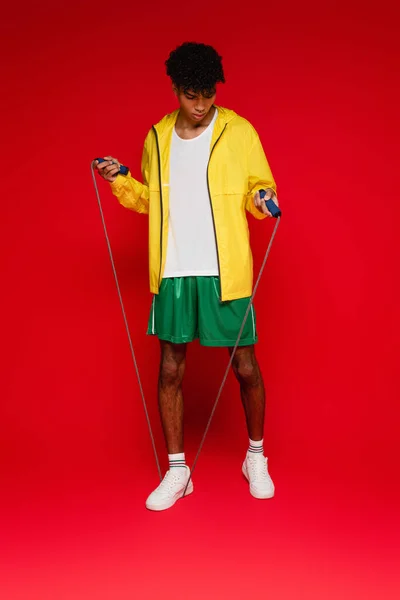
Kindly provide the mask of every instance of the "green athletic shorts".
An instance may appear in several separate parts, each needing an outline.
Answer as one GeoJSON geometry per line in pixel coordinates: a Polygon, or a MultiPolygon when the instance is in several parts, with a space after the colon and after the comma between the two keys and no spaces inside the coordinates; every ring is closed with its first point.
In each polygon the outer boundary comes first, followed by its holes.
{"type": "MultiPolygon", "coordinates": [[[[154,295],[149,318],[147,335],[157,335],[160,340],[165,340],[177,344],[188,343],[198,338],[202,346],[231,347],[235,346],[238,334],[249,302],[249,298],[220,302],[220,284],[219,277],[212,276],[206,277],[163,278],[158,296],[154,295]]],[[[242,346],[255,344],[257,340],[255,311],[253,305],[249,312],[239,345],[242,346]]]]}

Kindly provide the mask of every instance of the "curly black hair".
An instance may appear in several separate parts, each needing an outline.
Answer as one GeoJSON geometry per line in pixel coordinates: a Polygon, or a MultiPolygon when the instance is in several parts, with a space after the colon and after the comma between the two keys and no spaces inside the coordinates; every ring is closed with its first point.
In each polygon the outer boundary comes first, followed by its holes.
{"type": "Polygon", "coordinates": [[[222,64],[222,58],[213,47],[205,44],[192,42],[185,42],[170,53],[169,57],[165,62],[167,69],[167,74],[177,88],[186,92],[190,90],[194,92],[210,96],[214,94],[217,82],[225,83],[225,79],[222,64]]]}

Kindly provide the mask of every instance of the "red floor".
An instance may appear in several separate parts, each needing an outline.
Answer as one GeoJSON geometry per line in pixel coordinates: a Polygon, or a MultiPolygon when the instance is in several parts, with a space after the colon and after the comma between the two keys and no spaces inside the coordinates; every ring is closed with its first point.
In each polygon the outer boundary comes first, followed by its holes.
{"type": "Polygon", "coordinates": [[[275,499],[260,502],[252,498],[240,473],[241,455],[233,448],[234,460],[217,453],[217,440],[213,438],[200,459],[194,478],[196,492],[165,513],[150,513],[144,507],[145,496],[156,483],[156,470],[152,463],[118,473],[89,471],[78,478],[66,475],[63,482],[41,483],[41,475],[3,499],[1,555],[2,598],[9,600],[65,600],[186,599],[239,599],[251,597],[282,599],[394,599],[399,597],[400,587],[398,557],[398,502],[389,487],[382,489],[382,477],[366,468],[361,476],[335,463],[333,455],[330,464],[323,465],[319,459],[305,463],[300,457],[292,466],[275,456],[270,464],[277,489],[275,499]]]}

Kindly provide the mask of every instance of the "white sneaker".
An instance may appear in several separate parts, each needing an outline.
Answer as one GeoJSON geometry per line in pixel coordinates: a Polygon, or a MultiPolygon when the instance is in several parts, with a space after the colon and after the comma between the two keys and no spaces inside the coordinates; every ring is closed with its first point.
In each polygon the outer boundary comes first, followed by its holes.
{"type": "MultiPolygon", "coordinates": [[[[146,508],[150,510],[157,511],[165,510],[173,506],[177,500],[182,497],[190,475],[190,468],[186,466],[183,468],[173,468],[168,471],[159,486],[151,493],[146,502],[146,508]]],[[[185,495],[186,496],[192,493],[194,488],[192,480],[190,480],[185,495]]]]}
{"type": "Polygon", "coordinates": [[[272,498],[274,496],[275,488],[271,478],[268,472],[267,459],[263,454],[254,454],[248,452],[245,459],[242,467],[242,471],[244,475],[249,482],[250,492],[253,497],[260,499],[272,498]]]}

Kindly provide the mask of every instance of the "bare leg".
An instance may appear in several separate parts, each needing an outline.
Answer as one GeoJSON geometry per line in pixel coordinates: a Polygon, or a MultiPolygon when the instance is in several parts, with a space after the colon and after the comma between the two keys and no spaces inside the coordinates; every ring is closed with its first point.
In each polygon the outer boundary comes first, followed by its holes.
{"type": "MultiPolygon", "coordinates": [[[[264,431],[265,405],[265,390],[262,376],[255,354],[254,346],[246,346],[237,348],[232,365],[235,375],[240,385],[241,397],[245,413],[248,433],[250,439],[257,441],[263,439],[264,431]]],[[[231,354],[233,349],[229,347],[229,353],[231,354]]]]}
{"type": "Polygon", "coordinates": [[[166,341],[160,341],[161,355],[158,389],[159,408],[168,454],[183,453],[183,396],[181,387],[185,369],[186,355],[186,344],[177,345],[166,341]]]}

